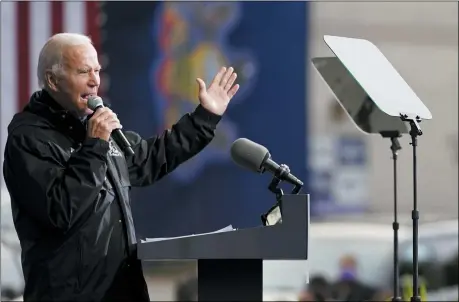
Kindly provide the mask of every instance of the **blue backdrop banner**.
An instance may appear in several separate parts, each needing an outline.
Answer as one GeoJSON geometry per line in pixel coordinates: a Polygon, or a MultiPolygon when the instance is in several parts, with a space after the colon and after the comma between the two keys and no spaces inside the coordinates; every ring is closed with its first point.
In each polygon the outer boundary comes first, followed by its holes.
{"type": "Polygon", "coordinates": [[[104,9],[106,19],[103,28],[103,40],[105,95],[122,122],[124,129],[133,130],[146,137],[159,133],[173,124],[184,114],[193,110],[198,104],[198,88],[195,78],[200,77],[209,82],[221,66],[235,66],[241,88],[218,127],[216,138],[203,152],[151,187],[133,190],[133,208],[137,231],[141,237],[171,236],[210,231],[230,225],[240,228],[259,225],[261,214],[274,204],[276,197],[266,189],[271,179],[269,175],[257,175],[236,166],[230,159],[229,150],[231,143],[239,137],[246,137],[266,146],[277,162],[287,164],[295,175],[307,182],[306,76],[307,40],[307,2],[105,2],[104,9]]]}

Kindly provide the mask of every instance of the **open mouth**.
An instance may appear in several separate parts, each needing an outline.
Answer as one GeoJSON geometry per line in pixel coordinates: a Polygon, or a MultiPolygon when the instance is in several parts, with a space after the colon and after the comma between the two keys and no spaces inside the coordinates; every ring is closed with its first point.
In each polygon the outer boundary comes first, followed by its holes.
{"type": "Polygon", "coordinates": [[[85,94],[81,94],[81,98],[87,101],[89,97],[94,96],[96,95],[92,93],[83,93],[85,94]]]}

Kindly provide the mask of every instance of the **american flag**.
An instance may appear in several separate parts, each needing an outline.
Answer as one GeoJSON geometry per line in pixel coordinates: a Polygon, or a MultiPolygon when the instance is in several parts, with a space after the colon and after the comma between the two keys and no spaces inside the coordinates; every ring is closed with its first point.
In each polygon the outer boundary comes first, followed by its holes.
{"type": "MultiPolygon", "coordinates": [[[[100,52],[101,39],[100,34],[100,23],[103,18],[100,13],[101,7],[99,2],[89,1],[85,2],[65,1],[51,1],[41,2],[23,1],[17,2],[1,1],[1,8],[1,91],[1,161],[3,165],[3,156],[7,133],[7,126],[16,112],[20,111],[30,98],[31,93],[39,89],[36,74],[39,52],[49,37],[56,33],[63,32],[70,32],[87,34],[91,37],[97,50],[100,52]]],[[[3,188],[3,175],[1,179],[3,188]]]]}

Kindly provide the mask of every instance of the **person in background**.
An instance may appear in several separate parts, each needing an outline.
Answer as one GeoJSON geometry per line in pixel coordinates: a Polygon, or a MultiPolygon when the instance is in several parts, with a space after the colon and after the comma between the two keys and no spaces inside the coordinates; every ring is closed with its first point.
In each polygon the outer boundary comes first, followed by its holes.
{"type": "Polygon", "coordinates": [[[331,288],[329,282],[322,276],[315,276],[310,279],[310,282],[306,286],[300,293],[298,301],[331,301],[331,288]]]}
{"type": "Polygon", "coordinates": [[[377,292],[376,290],[358,280],[357,273],[357,263],[355,258],[350,255],[345,255],[340,261],[339,265],[340,273],[340,277],[338,281],[332,286],[332,295],[333,299],[340,301],[364,301],[374,299],[377,292]]]}

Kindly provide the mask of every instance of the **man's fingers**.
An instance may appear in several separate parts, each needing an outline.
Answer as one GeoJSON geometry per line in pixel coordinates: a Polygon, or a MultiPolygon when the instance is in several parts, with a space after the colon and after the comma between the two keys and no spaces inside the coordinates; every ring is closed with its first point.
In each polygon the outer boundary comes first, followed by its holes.
{"type": "Polygon", "coordinates": [[[105,108],[101,108],[95,111],[91,118],[91,119],[95,119],[99,117],[102,114],[107,111],[108,108],[104,107],[105,108]]]}
{"type": "Polygon", "coordinates": [[[116,117],[108,117],[106,120],[107,124],[108,123],[116,122],[114,123],[120,123],[119,119],[116,117]]]}
{"type": "Polygon", "coordinates": [[[225,86],[224,87],[224,91],[226,92],[230,90],[230,89],[233,85],[237,77],[237,74],[235,73],[233,73],[230,77],[225,86]]]}
{"type": "Polygon", "coordinates": [[[111,131],[112,131],[116,129],[122,129],[122,126],[119,121],[116,121],[114,120],[110,122],[109,123],[108,125],[111,131]]]}
{"type": "Polygon", "coordinates": [[[111,131],[116,128],[112,128],[120,124],[120,122],[115,113],[108,108],[102,108],[98,110],[97,111],[97,112],[101,111],[100,112],[98,116],[94,115],[90,120],[90,124],[94,126],[96,129],[100,127],[106,131],[111,131]]]}
{"type": "Polygon", "coordinates": [[[117,115],[112,112],[105,117],[104,118],[106,123],[110,123],[115,122],[120,123],[119,119],[118,119],[117,115]]]}
{"type": "Polygon", "coordinates": [[[122,127],[119,121],[114,119],[112,120],[106,120],[105,122],[101,123],[100,122],[100,127],[106,131],[111,132],[116,129],[121,129],[122,127]]]}
{"type": "Polygon", "coordinates": [[[201,91],[206,91],[206,87],[205,83],[201,78],[197,78],[196,80],[198,83],[200,90],[201,91]]]}
{"type": "Polygon", "coordinates": [[[101,121],[109,119],[113,117],[117,118],[117,115],[112,111],[108,108],[103,108],[107,110],[105,110],[96,118],[101,121]]]}
{"type": "Polygon", "coordinates": [[[212,85],[220,85],[220,83],[222,79],[222,78],[226,71],[226,67],[222,67],[215,77],[214,78],[212,82],[212,85]]]}
{"type": "Polygon", "coordinates": [[[225,87],[228,81],[232,75],[234,70],[231,66],[230,68],[228,68],[225,74],[224,74],[220,83],[220,86],[225,87]]]}
{"type": "Polygon", "coordinates": [[[239,89],[240,85],[239,87],[239,84],[234,85],[228,92],[228,95],[230,99],[236,94],[239,89]]]}

